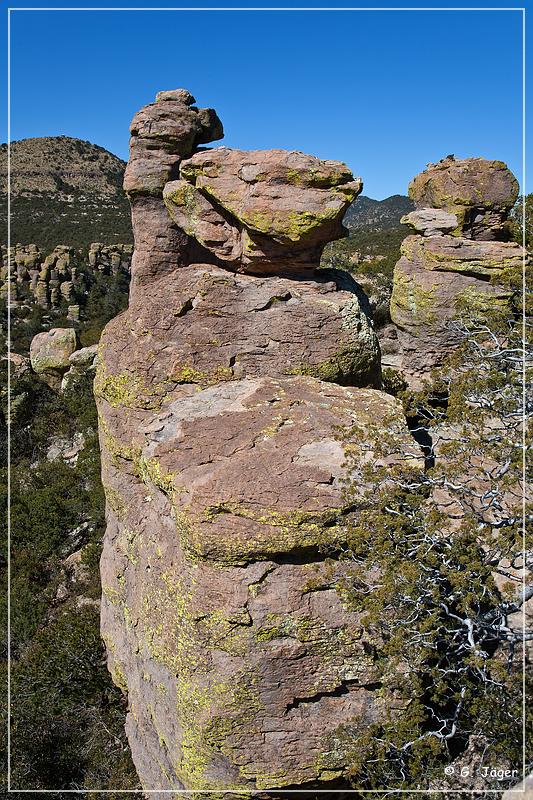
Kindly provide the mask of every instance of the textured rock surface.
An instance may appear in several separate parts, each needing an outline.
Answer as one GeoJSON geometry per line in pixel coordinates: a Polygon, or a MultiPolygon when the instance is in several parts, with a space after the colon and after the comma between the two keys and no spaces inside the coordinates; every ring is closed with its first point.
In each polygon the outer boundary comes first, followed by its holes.
{"type": "Polygon", "coordinates": [[[338,232],[347,195],[334,189],[354,182],[345,166],[279,150],[258,154],[216,149],[191,156],[194,110],[169,95],[136,115],[128,180],[135,176],[132,204],[136,240],[129,308],[105,328],[100,345],[95,389],[99,408],[104,488],[107,500],[107,529],[102,560],[102,629],[113,679],[128,695],[127,733],[144,789],[163,789],[216,790],[220,799],[230,788],[250,797],[287,787],[329,787],[344,781],[347,768],[345,731],[362,729],[382,716],[391,700],[377,682],[371,643],[365,640],[358,616],[344,607],[339,582],[347,565],[333,557],[335,545],[342,544],[346,517],[342,488],[345,453],[341,430],[358,422],[362,430],[391,419],[401,443],[410,441],[399,402],[374,388],[380,382],[379,349],[364,297],[349,276],[336,270],[313,272],[310,251],[338,232]],[[253,205],[241,176],[259,163],[267,170],[255,199],[269,215],[261,248],[270,255],[252,275],[240,248],[253,205]],[[175,171],[186,154],[179,183],[190,188],[199,215],[169,216],[162,197],[171,154],[175,171]],[[312,200],[335,208],[327,224],[315,220],[308,231],[287,235],[286,220],[312,200]],[[152,114],[165,148],[152,152],[145,194],[137,191],[144,179],[137,145],[152,114]],[[217,164],[216,203],[193,172],[211,160],[217,164]],[[297,182],[288,182],[288,165],[302,170],[297,182]],[[311,164],[315,176],[301,177],[311,164]]]}
{"type": "Polygon", "coordinates": [[[436,236],[453,231],[458,225],[458,220],[457,215],[441,209],[424,208],[417,211],[413,211],[401,218],[400,222],[409,226],[414,229],[416,233],[420,233],[426,236],[436,236]]]}
{"type": "Polygon", "coordinates": [[[218,148],[214,150],[200,152],[180,165],[180,180],[165,185],[164,198],[170,214],[175,222],[220,259],[236,264],[236,268],[250,272],[314,269],[326,243],[346,235],[341,221],[345,211],[362,189],[360,178],[355,179],[344,163],[332,161],[323,161],[303,153],[278,150],[246,151],[218,148]]]}
{"type": "Polygon", "coordinates": [[[456,215],[458,220],[457,233],[469,238],[485,240],[506,238],[506,230],[505,221],[518,196],[518,181],[503,162],[478,158],[456,159],[451,155],[436,164],[429,164],[427,169],[415,177],[409,186],[409,197],[414,201],[416,209],[436,208],[445,210],[456,215]]]}
{"type": "Polygon", "coordinates": [[[197,250],[193,255],[188,237],[182,229],[173,224],[161,200],[163,189],[167,182],[178,177],[179,161],[191,156],[197,146],[223,137],[222,125],[213,109],[199,109],[189,103],[194,99],[185,89],[159,93],[159,100],[144,107],[134,116],[130,128],[130,156],[124,178],[124,188],[130,199],[135,248],[132,264],[132,294],[156,275],[161,275],[194,260],[210,260],[201,257],[197,250]]]}
{"type": "Polygon", "coordinates": [[[479,159],[456,160],[448,157],[414,178],[409,188],[410,196],[418,209],[401,219],[420,234],[407,237],[402,243],[400,259],[395,267],[390,316],[397,327],[402,354],[402,371],[415,389],[459,342],[450,321],[462,316],[471,319],[476,314],[508,305],[511,294],[504,286],[506,275],[521,272],[524,251],[518,244],[498,240],[505,236],[507,215],[516,198],[518,182],[502,162],[479,159]]]}
{"type": "Polygon", "coordinates": [[[30,357],[32,369],[37,373],[42,373],[51,370],[65,371],[70,365],[69,357],[76,351],[76,331],[71,328],[53,328],[48,331],[37,334],[32,340],[30,348],[30,357]]]}
{"type": "Polygon", "coordinates": [[[40,375],[52,388],[59,388],[62,376],[71,366],[69,358],[75,352],[77,344],[76,331],[72,328],[52,328],[33,337],[30,347],[30,361],[33,371],[40,375]]]}

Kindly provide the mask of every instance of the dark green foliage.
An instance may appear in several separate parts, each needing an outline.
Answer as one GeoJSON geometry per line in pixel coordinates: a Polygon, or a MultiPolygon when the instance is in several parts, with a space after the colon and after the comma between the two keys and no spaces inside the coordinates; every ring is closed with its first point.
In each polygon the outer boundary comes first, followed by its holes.
{"type": "Polygon", "coordinates": [[[129,287],[129,275],[124,272],[120,271],[115,275],[105,275],[99,272],[90,272],[87,269],[86,273],[89,290],[84,306],[84,319],[80,326],[80,341],[83,347],[98,343],[102,331],[106,323],[116,316],[127,307],[129,287]]]}
{"type": "MultiPolygon", "coordinates": [[[[105,244],[132,243],[132,236],[129,204],[125,196],[113,195],[108,199],[99,197],[93,201],[80,199],[81,194],[79,191],[70,204],[51,194],[13,197],[11,205],[11,243],[35,244],[45,252],[51,252],[57,245],[66,243],[77,249],[85,248],[93,242],[101,242],[105,244]]],[[[6,220],[2,214],[0,224],[5,231],[6,220]]]]}
{"type": "MultiPolygon", "coordinates": [[[[351,577],[339,590],[353,609],[360,613],[374,652],[384,691],[393,698],[386,721],[353,734],[353,785],[368,789],[436,789],[445,779],[444,766],[454,762],[478,736],[483,745],[480,765],[520,770],[522,764],[521,585],[520,569],[522,548],[521,483],[522,458],[521,439],[522,413],[532,419],[533,406],[522,404],[522,322],[495,316],[480,323],[456,323],[464,343],[423,393],[403,393],[406,410],[425,430],[431,449],[422,460],[416,446],[399,448],[393,431],[375,430],[372,466],[361,470],[357,448],[345,499],[357,508],[348,530],[347,558],[354,562],[351,577]],[[377,467],[375,457],[387,458],[386,466],[377,467]],[[362,481],[369,489],[361,501],[362,481]]],[[[487,778],[481,788],[502,789],[517,782],[517,775],[506,782],[487,778]]],[[[348,442],[365,440],[355,429],[347,433],[348,442]]],[[[451,788],[471,788],[480,776],[473,774],[470,786],[452,784],[451,788]]],[[[533,714],[525,719],[529,737],[533,731],[533,714]]],[[[533,760],[530,738],[527,759],[533,760]]]]}
{"type": "Polygon", "coordinates": [[[409,233],[407,227],[399,226],[382,231],[362,230],[358,229],[351,231],[349,237],[331,243],[326,246],[322,259],[322,266],[333,266],[365,277],[386,276],[387,284],[391,286],[394,267],[400,256],[400,244],[409,233]]]}
{"type": "Polygon", "coordinates": [[[510,227],[512,239],[522,245],[524,237],[525,239],[525,246],[530,250],[533,244],[533,194],[529,193],[524,199],[520,196],[511,213],[510,227]],[[525,238],[524,236],[524,227],[525,228],[525,238]]]}
{"type": "MultiPolygon", "coordinates": [[[[125,701],[111,681],[105,665],[104,648],[100,638],[97,602],[100,594],[98,563],[104,526],[104,497],[100,479],[100,463],[96,431],[97,420],[90,374],[84,375],[62,396],[56,393],[29,372],[13,383],[13,398],[24,395],[24,402],[15,406],[12,428],[11,515],[12,776],[14,788],[130,788],[139,786],[124,735],[125,701]],[[59,458],[49,461],[45,454],[56,437],[70,438],[81,431],[86,439],[75,466],[59,458]],[[82,570],[73,585],[64,563],[67,556],[82,549],[82,570]],[[61,586],[68,590],[57,593],[61,586]]],[[[5,500],[5,469],[1,479],[5,500]]],[[[5,599],[0,613],[5,620],[5,599]]],[[[2,538],[7,534],[3,518],[2,538]]],[[[1,563],[3,580],[6,563],[1,563]]]]}
{"type": "Polygon", "coordinates": [[[138,788],[136,777],[132,770],[123,730],[125,702],[117,689],[112,685],[106,668],[103,647],[99,634],[98,611],[92,605],[61,612],[39,631],[12,671],[12,752],[12,785],[17,788],[64,788],[73,787],[138,788]]]}
{"type": "Polygon", "coordinates": [[[382,390],[396,397],[407,389],[407,385],[400,372],[394,369],[386,367],[382,371],[382,390]]]}

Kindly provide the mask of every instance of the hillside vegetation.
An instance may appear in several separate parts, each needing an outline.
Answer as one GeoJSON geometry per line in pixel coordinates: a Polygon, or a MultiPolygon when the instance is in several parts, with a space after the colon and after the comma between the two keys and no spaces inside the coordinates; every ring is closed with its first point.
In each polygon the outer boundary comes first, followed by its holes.
{"type": "MultiPolygon", "coordinates": [[[[76,248],[87,247],[91,242],[98,241],[105,244],[128,243],[132,241],[129,206],[122,189],[125,162],[103,148],[78,139],[61,136],[25,139],[11,143],[11,243],[34,244],[49,251],[59,244],[67,244],[76,248]]],[[[0,224],[5,231],[7,227],[7,144],[0,145],[0,224]]]]}

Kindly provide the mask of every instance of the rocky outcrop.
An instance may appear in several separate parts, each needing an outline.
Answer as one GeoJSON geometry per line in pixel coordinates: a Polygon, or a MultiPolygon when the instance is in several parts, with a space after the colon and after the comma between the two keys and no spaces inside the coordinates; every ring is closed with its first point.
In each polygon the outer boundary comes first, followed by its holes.
{"type": "Polygon", "coordinates": [[[326,243],[346,235],[341,221],[345,211],[362,189],[362,185],[341,162],[323,161],[302,153],[277,150],[247,152],[225,148],[198,153],[180,164],[180,180],[165,185],[164,199],[172,219],[222,261],[235,265],[235,269],[253,273],[314,270],[326,243]]]}
{"type": "Polygon", "coordinates": [[[457,159],[452,156],[448,156],[436,164],[429,164],[427,169],[415,177],[409,186],[409,197],[414,202],[416,211],[429,208],[440,210],[440,217],[444,211],[456,216],[455,233],[460,237],[481,240],[504,240],[508,238],[507,221],[509,213],[517,199],[519,189],[517,180],[503,162],[479,158],[457,159]]]}
{"type": "Polygon", "coordinates": [[[48,331],[42,332],[33,337],[30,347],[30,360],[33,371],[38,374],[52,386],[55,387],[60,384],[62,375],[70,368],[70,357],[76,350],[77,339],[75,330],[71,328],[53,328],[48,331]]]}
{"type": "Polygon", "coordinates": [[[45,308],[57,309],[62,305],[67,304],[71,310],[84,300],[87,293],[92,271],[114,276],[120,271],[129,273],[133,246],[124,244],[118,244],[105,246],[100,243],[92,243],[87,251],[75,249],[65,245],[59,245],[50,253],[46,255],[35,245],[14,245],[8,253],[8,248],[2,247],[2,266],[0,270],[0,295],[7,295],[7,286],[10,275],[10,298],[13,305],[25,303],[30,299],[45,308]]]}
{"type": "Polygon", "coordinates": [[[107,501],[107,527],[102,558],[102,626],[111,673],[128,698],[127,732],[138,774],[145,789],[212,791],[219,799],[238,789],[241,797],[274,796],[284,787],[308,788],[344,785],[350,736],[382,717],[391,700],[378,681],[372,651],[357,614],[344,606],[341,585],[349,566],[338,558],[349,513],[342,492],[346,448],[343,431],[357,424],[360,431],[350,450],[361,453],[361,481],[369,428],[390,423],[404,450],[410,441],[400,404],[380,390],[379,349],[365,299],[349,276],[336,270],[315,271],[326,239],[340,235],[343,210],[361,186],[344,165],[284,151],[192,150],[222,132],[215,112],[193,108],[191,95],[180,89],[162,94],[134,117],[126,187],[131,197],[135,236],[129,308],[105,328],[100,345],[95,390],[99,409],[103,478],[107,501]]]}
{"type": "Polygon", "coordinates": [[[71,387],[81,376],[96,369],[97,345],[77,349],[77,336],[74,328],[53,328],[42,332],[33,337],[30,347],[30,356],[28,367],[23,367],[28,360],[11,353],[12,368],[19,374],[27,369],[30,364],[33,371],[49,384],[51,388],[64,391],[71,387]],[[13,363],[15,359],[21,360],[19,364],[13,363]]]}
{"type": "Polygon", "coordinates": [[[180,161],[191,156],[197,146],[223,137],[222,125],[213,109],[199,109],[193,106],[194,98],[188,93],[171,93],[144,107],[134,116],[130,128],[130,156],[124,178],[124,188],[130,200],[135,246],[132,262],[132,294],[146,283],[194,260],[201,261],[203,253],[195,247],[185,232],[173,224],[161,200],[164,186],[169,181],[177,178],[180,161]]]}
{"type": "Polygon", "coordinates": [[[513,175],[502,162],[479,159],[456,160],[450,156],[414,178],[409,187],[409,195],[415,203],[415,210],[401,219],[414,230],[416,235],[408,236],[402,243],[400,259],[395,267],[390,316],[397,327],[402,356],[402,369],[412,386],[418,387],[457,345],[460,339],[449,322],[466,314],[471,319],[473,315],[509,306],[511,295],[506,278],[522,269],[524,253],[518,244],[507,241],[507,216],[517,197],[518,185],[513,175]]]}
{"type": "Polygon", "coordinates": [[[89,372],[94,372],[96,368],[96,362],[98,349],[98,345],[92,345],[75,351],[69,357],[69,368],[63,376],[61,384],[61,391],[63,392],[75,386],[76,382],[84,375],[89,372]]]}

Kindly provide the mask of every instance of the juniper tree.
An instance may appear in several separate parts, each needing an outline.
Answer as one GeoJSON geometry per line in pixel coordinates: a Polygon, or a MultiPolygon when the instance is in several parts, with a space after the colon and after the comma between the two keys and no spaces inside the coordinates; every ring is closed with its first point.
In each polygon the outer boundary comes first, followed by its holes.
{"type": "MultiPolygon", "coordinates": [[[[530,379],[533,353],[529,322],[524,343],[522,318],[495,314],[477,321],[459,320],[453,324],[460,346],[423,392],[402,395],[406,411],[416,422],[413,433],[426,433],[425,459],[416,444],[401,453],[392,431],[375,429],[371,464],[359,475],[360,452],[348,457],[347,500],[357,511],[348,527],[345,557],[353,562],[350,578],[341,588],[348,603],[362,614],[363,623],[374,646],[385,690],[397,698],[386,722],[354,733],[352,753],[354,785],[370,788],[438,788],[445,767],[464,751],[473,735],[481,737],[485,751],[482,762],[512,768],[522,765],[522,655],[533,634],[523,629],[524,605],[533,595],[531,580],[533,547],[524,544],[524,520],[532,517],[523,482],[524,459],[529,463],[532,399],[524,390],[524,376],[530,379]],[[361,499],[361,482],[367,487],[361,499]]],[[[354,429],[345,433],[349,452],[361,438],[354,429]]]]}

